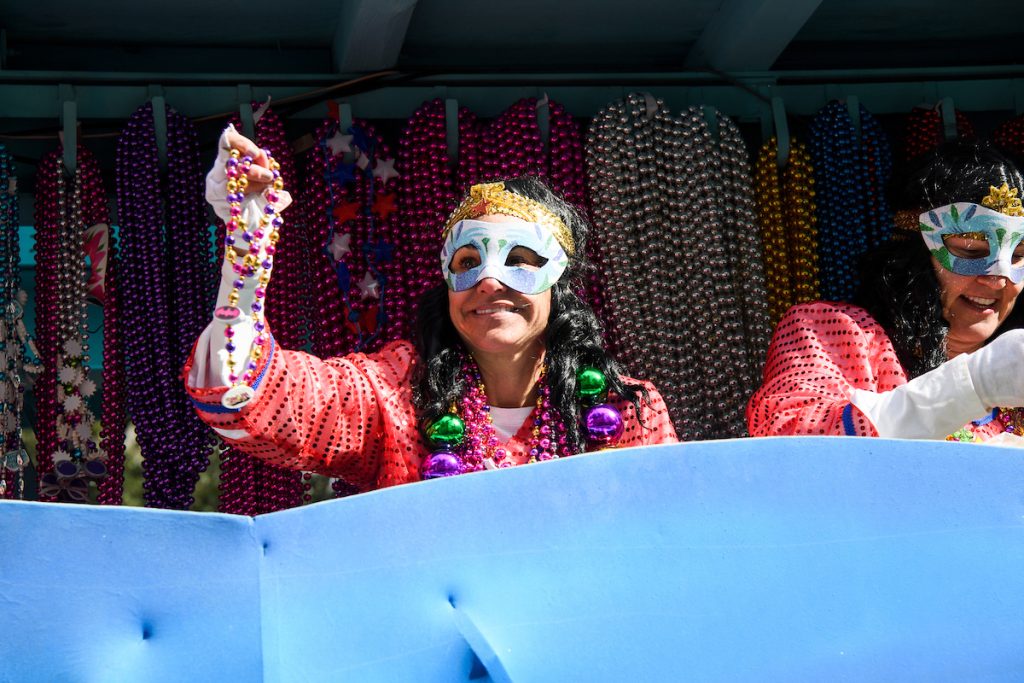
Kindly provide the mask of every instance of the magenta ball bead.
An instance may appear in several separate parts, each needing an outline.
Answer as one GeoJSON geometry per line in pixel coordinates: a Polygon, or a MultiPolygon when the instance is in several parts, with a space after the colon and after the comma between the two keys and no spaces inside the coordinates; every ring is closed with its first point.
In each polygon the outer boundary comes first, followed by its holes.
{"type": "Polygon", "coordinates": [[[624,424],[620,412],[610,405],[604,404],[599,404],[588,409],[584,417],[585,429],[588,441],[595,444],[608,445],[616,443],[622,436],[624,429],[624,424]]]}
{"type": "Polygon", "coordinates": [[[422,475],[424,479],[429,479],[456,475],[462,473],[462,464],[458,456],[449,451],[439,451],[428,457],[422,470],[422,475]]]}

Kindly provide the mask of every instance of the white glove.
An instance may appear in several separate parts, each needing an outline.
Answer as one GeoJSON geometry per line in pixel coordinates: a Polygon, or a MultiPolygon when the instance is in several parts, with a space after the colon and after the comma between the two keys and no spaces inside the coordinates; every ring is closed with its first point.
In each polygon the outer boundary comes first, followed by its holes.
{"type": "Polygon", "coordinates": [[[972,378],[973,372],[968,368],[974,354],[959,356],[893,390],[879,393],[858,389],[851,390],[851,401],[872,423],[881,437],[894,438],[943,439],[973,420],[981,418],[990,410],[979,396],[972,378]]]}
{"type": "Polygon", "coordinates": [[[1015,329],[1006,332],[968,357],[968,367],[977,393],[983,403],[990,408],[1024,406],[1024,329],[1015,329]]]}
{"type": "MultiPolygon", "coordinates": [[[[272,178],[269,170],[259,164],[266,162],[266,157],[253,142],[242,136],[229,124],[219,139],[217,158],[206,179],[206,198],[219,218],[226,221],[230,218],[230,205],[227,199],[227,178],[225,168],[232,147],[252,156],[254,161],[249,174],[250,183],[241,206],[242,216],[251,229],[258,225],[267,201],[261,192],[272,178]]],[[[214,319],[202,333],[196,345],[194,362],[188,377],[188,384],[196,389],[231,385],[229,379],[227,339],[224,333],[225,323],[214,319]]],[[[235,350],[231,355],[240,374],[244,369],[256,332],[249,316],[258,284],[258,277],[249,277],[244,279],[244,286],[238,290],[238,301],[235,307],[241,310],[245,319],[233,325],[235,350]]],[[[229,306],[229,296],[238,277],[226,255],[222,263],[221,278],[216,305],[217,309],[229,306]]],[[[249,251],[249,244],[236,232],[234,245],[237,263],[249,251]]],[[[293,201],[287,191],[280,191],[278,204],[281,211],[293,201]]]]}

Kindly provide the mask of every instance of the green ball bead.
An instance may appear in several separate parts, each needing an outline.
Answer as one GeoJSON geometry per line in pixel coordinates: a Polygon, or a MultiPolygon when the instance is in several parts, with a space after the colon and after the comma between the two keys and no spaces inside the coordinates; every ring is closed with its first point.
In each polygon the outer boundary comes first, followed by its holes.
{"type": "Polygon", "coordinates": [[[426,431],[427,439],[432,448],[445,447],[455,447],[461,444],[465,433],[465,424],[459,416],[452,413],[447,413],[432,423],[426,431]]]}
{"type": "Polygon", "coordinates": [[[597,400],[602,403],[607,393],[608,384],[605,375],[600,371],[595,368],[590,367],[586,367],[579,370],[577,374],[577,393],[579,397],[585,400],[597,400]]]}

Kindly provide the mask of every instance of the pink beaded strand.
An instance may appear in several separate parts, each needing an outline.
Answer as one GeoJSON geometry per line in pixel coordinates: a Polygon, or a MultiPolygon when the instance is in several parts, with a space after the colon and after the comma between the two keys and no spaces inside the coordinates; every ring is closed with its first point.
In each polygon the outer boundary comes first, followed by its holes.
{"type": "MultiPolygon", "coordinates": [[[[35,389],[37,408],[37,472],[41,480],[54,477],[53,455],[59,449],[58,426],[65,411],[58,393],[58,374],[67,341],[80,335],[80,312],[85,294],[83,282],[78,282],[80,269],[65,261],[71,253],[83,258],[82,244],[67,243],[67,233],[80,234],[84,227],[109,222],[107,202],[97,161],[86,149],[79,147],[77,151],[77,167],[73,182],[64,183],[63,148],[57,148],[41,160],[37,175],[36,200],[36,332],[37,344],[44,367],[35,389]],[[69,225],[72,195],[76,195],[80,213],[74,220],[82,224],[69,225]]],[[[117,387],[112,387],[112,399],[104,400],[104,416],[115,429],[118,413],[124,417],[123,402],[118,404],[117,387]]],[[[55,499],[44,492],[40,496],[41,501],[55,499]]],[[[66,416],[76,426],[77,413],[66,416]]],[[[115,463],[118,469],[115,475],[120,477],[120,463],[115,463]]],[[[123,430],[120,450],[123,454],[123,430]]]]}
{"type": "Polygon", "coordinates": [[[419,300],[426,291],[442,282],[437,260],[441,245],[440,233],[444,222],[461,197],[462,189],[477,181],[480,174],[477,118],[466,108],[460,108],[458,114],[458,154],[454,162],[449,160],[445,110],[445,103],[438,99],[425,103],[412,114],[401,136],[398,151],[398,166],[402,171],[398,186],[400,210],[398,222],[403,228],[403,237],[395,239],[397,260],[401,263],[399,286],[406,296],[402,299],[396,298],[388,312],[395,321],[393,338],[411,338],[419,300]]]}

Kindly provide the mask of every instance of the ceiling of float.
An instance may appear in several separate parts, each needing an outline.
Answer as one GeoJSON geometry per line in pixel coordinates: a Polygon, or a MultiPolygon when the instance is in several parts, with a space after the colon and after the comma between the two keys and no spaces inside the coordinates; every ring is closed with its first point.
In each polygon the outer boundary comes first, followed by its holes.
{"type": "Polygon", "coordinates": [[[509,71],[580,72],[715,70],[740,71],[979,66],[1016,64],[1020,62],[1019,0],[985,0],[968,6],[960,0],[514,0],[501,3],[470,0],[247,0],[160,0],[50,1],[0,0],[0,27],[5,33],[1,67],[8,71],[304,74],[321,75],[391,69],[413,73],[427,71],[509,71]]]}

